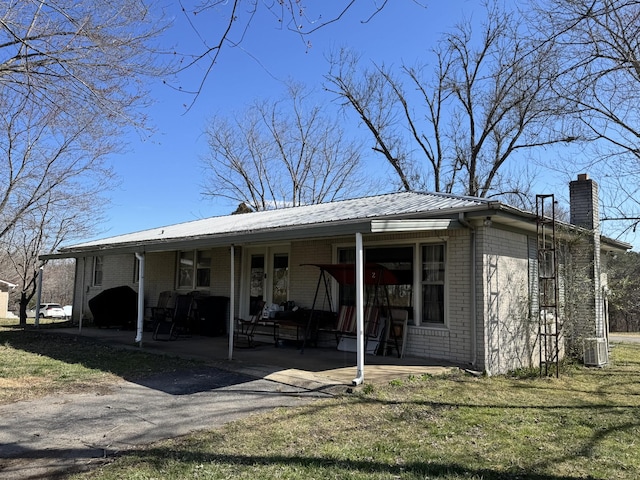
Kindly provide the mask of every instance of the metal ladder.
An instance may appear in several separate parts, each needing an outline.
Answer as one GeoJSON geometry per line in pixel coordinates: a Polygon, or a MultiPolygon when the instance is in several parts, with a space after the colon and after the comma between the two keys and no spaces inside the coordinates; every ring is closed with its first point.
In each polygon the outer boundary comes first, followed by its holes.
{"type": "Polygon", "coordinates": [[[549,376],[555,369],[555,376],[559,378],[559,337],[560,333],[559,322],[558,260],[557,255],[555,209],[555,201],[553,193],[545,195],[536,195],[538,279],[538,335],[540,366],[540,376],[549,376]]]}

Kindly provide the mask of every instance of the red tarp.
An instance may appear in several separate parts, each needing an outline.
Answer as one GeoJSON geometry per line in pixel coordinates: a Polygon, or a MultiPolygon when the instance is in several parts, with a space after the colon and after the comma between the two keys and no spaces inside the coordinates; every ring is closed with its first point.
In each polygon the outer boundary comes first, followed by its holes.
{"type": "MultiPolygon", "coordinates": [[[[367,285],[395,285],[400,283],[394,274],[390,270],[379,264],[371,263],[365,265],[364,272],[364,283],[367,285]]],[[[317,267],[331,275],[340,285],[355,285],[355,264],[303,264],[317,267]]]]}

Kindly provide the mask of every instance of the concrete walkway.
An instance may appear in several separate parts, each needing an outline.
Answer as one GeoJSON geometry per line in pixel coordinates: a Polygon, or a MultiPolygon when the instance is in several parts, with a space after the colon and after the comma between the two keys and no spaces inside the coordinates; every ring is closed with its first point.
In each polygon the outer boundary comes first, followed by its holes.
{"type": "MultiPolygon", "coordinates": [[[[357,373],[356,353],[339,351],[335,348],[305,348],[303,352],[296,346],[281,346],[276,348],[272,338],[263,337],[256,348],[236,348],[230,361],[228,357],[228,341],[226,337],[208,337],[196,336],[181,338],[175,341],[153,341],[149,332],[144,333],[142,347],[134,345],[135,332],[112,329],[84,328],[81,332],[82,336],[95,339],[119,348],[136,349],[152,353],[200,360],[221,368],[262,378],[289,383],[306,388],[314,389],[330,386],[350,386],[357,373]]],[[[443,374],[456,367],[443,361],[409,357],[365,355],[365,383],[387,383],[391,380],[411,376],[443,374]]],[[[51,330],[51,332],[78,335],[78,330],[73,328],[51,330]]]]}

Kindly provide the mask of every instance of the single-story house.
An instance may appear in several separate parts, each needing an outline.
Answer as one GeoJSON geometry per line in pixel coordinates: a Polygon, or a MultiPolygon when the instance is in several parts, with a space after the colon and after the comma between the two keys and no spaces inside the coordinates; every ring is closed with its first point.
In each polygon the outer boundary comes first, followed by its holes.
{"type": "MultiPolygon", "coordinates": [[[[292,307],[338,311],[345,305],[355,306],[359,323],[368,305],[384,297],[387,306],[409,312],[403,335],[403,356],[441,359],[493,375],[550,361],[548,352],[542,354],[540,346],[549,344],[548,338],[606,337],[606,255],[628,250],[630,245],[600,235],[598,212],[598,185],[584,173],[570,184],[571,222],[556,221],[553,209],[532,213],[489,199],[435,193],[403,192],[311,205],[208,218],[67,246],[45,258],[77,258],[73,310],[74,320],[91,318],[88,301],[108,288],[126,285],[138,292],[138,342],[142,337],[142,315],[167,291],[232,298],[226,314],[227,332],[235,328],[231,318],[249,318],[252,302],[261,297],[270,309],[292,307]],[[368,265],[376,265],[393,274],[394,282],[384,282],[384,293],[373,299],[366,273],[368,265]],[[334,264],[352,265],[356,285],[340,282],[330,275],[320,283],[319,274],[334,264]],[[579,303],[569,310],[569,302],[577,296],[569,290],[580,276],[579,303]],[[549,316],[560,327],[549,326],[549,316]]],[[[359,342],[356,350],[360,366],[365,354],[359,342]]],[[[366,335],[359,329],[358,342],[366,335]]],[[[230,357],[234,341],[230,334],[230,357]]],[[[539,195],[541,203],[549,198],[539,195]]]]}
{"type": "Polygon", "coordinates": [[[9,291],[15,289],[17,285],[0,279],[0,318],[9,318],[8,304],[9,296],[9,291]]]}

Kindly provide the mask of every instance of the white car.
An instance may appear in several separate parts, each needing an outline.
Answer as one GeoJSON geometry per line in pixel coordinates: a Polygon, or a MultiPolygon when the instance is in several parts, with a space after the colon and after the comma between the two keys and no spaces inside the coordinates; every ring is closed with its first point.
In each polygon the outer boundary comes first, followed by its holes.
{"type": "Polygon", "coordinates": [[[72,315],[72,306],[70,305],[65,305],[63,308],[65,315],[66,318],[70,319],[72,315]]]}
{"type": "Polygon", "coordinates": [[[65,312],[61,305],[54,303],[45,303],[40,305],[40,309],[39,314],[40,318],[66,318],[65,312]]]}

